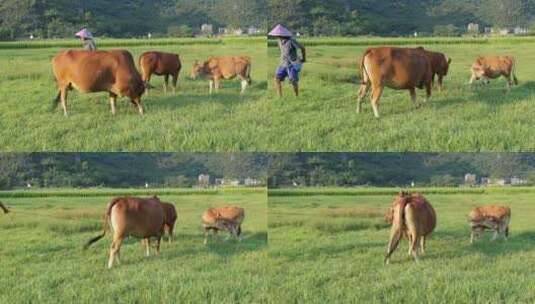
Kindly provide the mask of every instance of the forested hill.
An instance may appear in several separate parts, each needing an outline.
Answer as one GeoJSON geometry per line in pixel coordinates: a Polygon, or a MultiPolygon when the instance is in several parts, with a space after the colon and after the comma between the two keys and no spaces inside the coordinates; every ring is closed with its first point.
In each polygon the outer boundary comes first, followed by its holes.
{"type": "Polygon", "coordinates": [[[89,0],[0,0],[0,40],[27,37],[31,34],[40,38],[49,38],[72,37],[82,26],[87,26],[100,37],[104,36],[120,38],[146,36],[150,31],[153,36],[190,36],[200,30],[200,26],[205,23],[212,24],[215,31],[219,27],[242,28],[246,29],[251,26],[260,27],[266,27],[266,0],[89,0]]]}
{"type": "Polygon", "coordinates": [[[372,0],[269,0],[269,7],[270,16],[268,23],[271,26],[278,23],[284,23],[294,30],[310,35],[378,35],[387,36],[408,35],[418,32],[424,34],[457,35],[464,31],[469,23],[474,22],[479,23],[481,32],[486,26],[505,27],[531,27],[535,14],[535,0],[386,0],[382,1],[372,0]]]}

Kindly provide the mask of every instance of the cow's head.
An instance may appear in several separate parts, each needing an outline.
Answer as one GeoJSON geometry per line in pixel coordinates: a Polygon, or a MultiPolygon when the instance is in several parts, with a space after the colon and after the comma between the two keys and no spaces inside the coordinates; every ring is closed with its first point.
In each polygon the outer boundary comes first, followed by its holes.
{"type": "Polygon", "coordinates": [[[191,77],[192,79],[196,79],[204,73],[204,63],[200,63],[196,60],[193,65],[191,73],[191,77]]]}
{"type": "Polygon", "coordinates": [[[486,72],[488,68],[482,61],[480,56],[476,61],[471,67],[472,75],[470,82],[471,85],[474,81],[478,81],[480,80],[485,84],[489,84],[490,80],[486,76],[486,72]]]}

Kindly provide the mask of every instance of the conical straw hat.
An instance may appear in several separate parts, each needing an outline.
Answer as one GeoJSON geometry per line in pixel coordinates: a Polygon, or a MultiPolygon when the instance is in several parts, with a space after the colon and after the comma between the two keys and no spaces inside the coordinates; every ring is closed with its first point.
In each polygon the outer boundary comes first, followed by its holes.
{"type": "Polygon", "coordinates": [[[280,24],[279,24],[267,35],[277,37],[291,37],[293,36],[292,32],[280,24]]]}
{"type": "Polygon", "coordinates": [[[93,36],[92,33],[85,28],[84,28],[75,34],[76,37],[87,38],[91,38],[92,40],[93,36]]]}

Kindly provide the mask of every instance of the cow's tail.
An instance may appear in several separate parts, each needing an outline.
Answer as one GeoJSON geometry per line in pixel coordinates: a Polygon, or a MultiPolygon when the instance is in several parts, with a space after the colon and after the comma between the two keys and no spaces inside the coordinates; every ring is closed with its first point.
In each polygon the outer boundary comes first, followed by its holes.
{"type": "Polygon", "coordinates": [[[94,243],[98,241],[105,236],[109,228],[109,223],[111,215],[111,210],[115,204],[120,200],[116,198],[109,203],[107,207],[106,213],[104,217],[103,226],[103,230],[101,234],[89,240],[84,246],[84,250],[86,249],[94,243]]]}
{"type": "Polygon", "coordinates": [[[364,54],[361,60],[360,67],[361,80],[361,84],[368,84],[370,76],[368,71],[366,70],[365,63],[366,56],[372,51],[368,49],[364,54]]]}
{"type": "Polygon", "coordinates": [[[512,73],[514,85],[518,85],[519,82],[516,75],[516,65],[517,67],[516,59],[513,59],[512,73]]]}
{"type": "Polygon", "coordinates": [[[388,246],[386,255],[384,261],[386,265],[391,255],[396,249],[398,246],[402,236],[403,227],[405,226],[405,217],[404,212],[407,202],[403,201],[395,206],[393,212],[393,218],[391,231],[390,240],[388,246]]]}

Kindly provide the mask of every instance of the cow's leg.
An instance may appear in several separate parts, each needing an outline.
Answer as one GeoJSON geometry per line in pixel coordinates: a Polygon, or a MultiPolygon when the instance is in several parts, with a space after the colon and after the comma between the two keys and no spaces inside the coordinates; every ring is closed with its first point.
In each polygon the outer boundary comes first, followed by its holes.
{"type": "Polygon", "coordinates": [[[204,227],[204,245],[207,245],[208,239],[208,230],[210,230],[206,227],[204,227]]]}
{"type": "Polygon", "coordinates": [[[422,236],[420,241],[421,243],[420,242],[421,247],[420,245],[420,250],[421,254],[425,254],[425,246],[426,240],[425,236],[422,236]]]}
{"type": "Polygon", "coordinates": [[[507,75],[504,75],[505,79],[506,77],[507,83],[507,88],[506,86],[507,91],[511,91],[510,90],[513,85],[513,82],[511,76],[511,74],[507,75]]]}
{"type": "Polygon", "coordinates": [[[424,101],[424,103],[426,103],[430,100],[432,93],[432,85],[429,81],[426,85],[426,97],[424,101]]]}
{"type": "Polygon", "coordinates": [[[359,90],[357,101],[357,107],[356,112],[359,113],[361,112],[362,103],[364,102],[364,98],[365,98],[368,92],[369,87],[368,84],[364,83],[362,83],[359,90]]]}
{"type": "Polygon", "coordinates": [[[413,235],[412,240],[413,238],[413,241],[411,245],[412,253],[413,257],[414,257],[415,262],[419,262],[418,251],[418,247],[420,240],[416,235],[413,235]]]}
{"type": "Polygon", "coordinates": [[[147,74],[144,81],[145,85],[145,92],[146,96],[150,96],[149,95],[150,86],[151,74],[147,74]]]}
{"type": "Polygon", "coordinates": [[[415,88],[411,88],[409,90],[410,92],[410,96],[413,104],[414,104],[417,108],[419,105],[417,101],[417,97],[416,90],[415,88]]]}
{"type": "Polygon", "coordinates": [[[144,239],[146,250],[146,257],[149,257],[150,255],[150,238],[146,238],[144,239]]]}
{"type": "Polygon", "coordinates": [[[160,248],[162,236],[161,235],[157,238],[156,247],[156,254],[159,255],[160,253],[160,248]]]}
{"type": "Polygon", "coordinates": [[[175,74],[173,74],[172,82],[173,86],[173,94],[177,94],[176,93],[178,78],[178,72],[175,74]]]}
{"type": "Polygon", "coordinates": [[[372,89],[371,104],[373,109],[374,115],[377,118],[379,118],[379,114],[378,107],[381,96],[383,92],[384,88],[382,85],[377,85],[379,86],[374,86],[372,89]]]}
{"type": "Polygon", "coordinates": [[[209,82],[209,94],[212,94],[214,89],[214,82],[215,81],[211,80],[209,82]]]}
{"type": "Polygon", "coordinates": [[[169,74],[165,74],[164,77],[164,85],[163,83],[164,90],[164,94],[167,94],[167,90],[169,79],[169,74]]]}
{"type": "Polygon", "coordinates": [[[220,87],[220,80],[219,78],[215,78],[214,81],[215,89],[216,93],[219,91],[220,87]]]}
{"type": "Polygon", "coordinates": [[[495,241],[498,235],[499,227],[495,227],[494,230],[493,236],[491,240],[491,241],[495,241]]]}
{"type": "Polygon", "coordinates": [[[249,83],[249,82],[246,78],[240,77],[241,79],[241,90],[240,94],[244,94],[247,87],[249,83]]]}
{"type": "Polygon", "coordinates": [[[68,93],[69,86],[68,85],[66,86],[61,87],[60,92],[60,98],[63,110],[64,110],[64,116],[68,116],[66,104],[66,100],[68,93]]]}
{"type": "Polygon", "coordinates": [[[170,224],[169,226],[168,235],[168,242],[171,243],[172,243],[173,239],[173,236],[174,224],[170,224]]]}
{"type": "Polygon", "coordinates": [[[470,240],[470,244],[473,244],[475,237],[475,229],[473,228],[471,229],[470,240]]]}
{"type": "Polygon", "coordinates": [[[438,88],[439,92],[442,92],[443,88],[443,75],[438,75],[438,88]]]}
{"type": "Polygon", "coordinates": [[[109,96],[111,111],[112,115],[115,115],[116,113],[116,103],[117,95],[111,92],[110,91],[109,96]]]}
{"type": "Polygon", "coordinates": [[[123,240],[122,236],[116,236],[114,235],[110,251],[109,259],[108,264],[108,269],[112,268],[114,263],[115,258],[117,254],[120,250],[121,245],[123,240]]]}
{"type": "Polygon", "coordinates": [[[135,98],[131,99],[131,101],[138,109],[140,115],[144,115],[144,111],[143,106],[142,106],[140,97],[135,98]]]}

